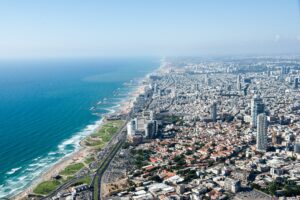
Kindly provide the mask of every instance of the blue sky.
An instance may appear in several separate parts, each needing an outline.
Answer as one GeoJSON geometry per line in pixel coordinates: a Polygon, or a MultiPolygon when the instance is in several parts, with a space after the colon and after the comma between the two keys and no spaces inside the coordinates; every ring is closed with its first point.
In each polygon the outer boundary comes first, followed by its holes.
{"type": "Polygon", "coordinates": [[[300,53],[300,17],[298,1],[294,0],[117,0],[109,0],[105,1],[97,0],[80,1],[76,0],[30,0],[22,1],[11,0],[0,2],[0,57],[78,57],[127,56],[206,55],[275,54],[300,53]]]}

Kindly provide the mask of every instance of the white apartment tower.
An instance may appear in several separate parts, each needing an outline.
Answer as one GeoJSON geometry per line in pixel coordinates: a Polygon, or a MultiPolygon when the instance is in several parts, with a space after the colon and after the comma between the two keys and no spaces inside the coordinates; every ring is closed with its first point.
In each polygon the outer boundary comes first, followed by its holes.
{"type": "Polygon", "coordinates": [[[217,103],[215,102],[211,105],[210,110],[211,120],[214,122],[216,122],[217,116],[217,103]]]}
{"type": "Polygon", "coordinates": [[[256,147],[257,151],[265,152],[267,149],[267,133],[268,127],[266,114],[262,113],[257,116],[257,132],[256,143],[256,147]]]}
{"type": "Polygon", "coordinates": [[[237,86],[236,86],[238,91],[242,90],[241,89],[241,81],[240,83],[241,79],[241,77],[239,74],[237,77],[237,86]]]}
{"type": "Polygon", "coordinates": [[[258,95],[254,95],[254,96],[251,101],[251,123],[252,127],[256,127],[257,123],[257,117],[260,113],[264,113],[264,106],[263,101],[258,95]]]}

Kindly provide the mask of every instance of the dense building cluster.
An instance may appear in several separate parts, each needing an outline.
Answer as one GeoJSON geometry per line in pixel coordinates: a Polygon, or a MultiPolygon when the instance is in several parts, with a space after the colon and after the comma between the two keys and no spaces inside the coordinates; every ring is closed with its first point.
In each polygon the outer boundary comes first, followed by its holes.
{"type": "Polygon", "coordinates": [[[275,196],[279,198],[292,198],[300,195],[300,95],[299,90],[300,62],[297,58],[283,57],[276,58],[263,57],[255,58],[212,60],[204,61],[196,58],[164,60],[160,69],[150,75],[145,82],[144,93],[138,96],[134,104],[127,127],[127,137],[129,145],[125,147],[132,153],[131,159],[136,166],[128,170],[125,178],[128,183],[108,194],[107,199],[132,199],[136,200],[151,199],[271,199],[275,196]]]}

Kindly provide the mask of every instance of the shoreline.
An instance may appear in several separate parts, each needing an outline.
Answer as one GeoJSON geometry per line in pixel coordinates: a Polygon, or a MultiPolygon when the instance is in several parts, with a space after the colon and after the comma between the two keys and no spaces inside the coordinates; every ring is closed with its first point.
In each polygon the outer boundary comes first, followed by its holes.
{"type": "MultiPolygon", "coordinates": [[[[8,198],[16,200],[26,199],[27,196],[32,193],[34,188],[41,182],[49,180],[54,176],[71,164],[77,162],[83,161],[88,155],[92,154],[95,150],[92,148],[82,145],[82,141],[83,141],[91,134],[95,132],[100,129],[103,125],[104,120],[107,115],[116,114],[116,113],[123,114],[129,113],[132,107],[134,101],[136,97],[144,91],[145,85],[143,85],[143,81],[140,81],[132,91],[130,91],[128,95],[124,101],[119,103],[117,109],[104,115],[98,120],[95,123],[99,122],[98,126],[89,134],[83,137],[79,142],[80,147],[69,155],[62,158],[42,173],[25,188],[17,194],[14,195],[8,198]]],[[[140,79],[144,81],[147,75],[140,79]]]]}
{"type": "Polygon", "coordinates": [[[38,184],[44,181],[50,180],[53,176],[57,174],[69,165],[75,162],[82,161],[85,156],[89,155],[89,149],[85,147],[81,146],[80,149],[67,156],[63,158],[48,169],[43,173],[26,188],[21,192],[12,197],[11,198],[11,199],[16,200],[26,199],[26,198],[33,190],[38,184]]]}

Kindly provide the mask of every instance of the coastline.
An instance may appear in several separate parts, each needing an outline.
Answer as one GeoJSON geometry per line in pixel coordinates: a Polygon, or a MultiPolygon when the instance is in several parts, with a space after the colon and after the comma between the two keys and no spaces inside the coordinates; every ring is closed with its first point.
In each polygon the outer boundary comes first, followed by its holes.
{"type": "MultiPolygon", "coordinates": [[[[76,162],[80,162],[84,160],[89,155],[94,152],[94,149],[88,147],[81,144],[89,135],[95,132],[101,128],[103,124],[103,121],[107,115],[119,113],[120,114],[127,114],[131,110],[134,101],[136,97],[144,91],[145,85],[140,81],[134,89],[130,91],[125,101],[121,102],[117,107],[118,108],[100,118],[97,122],[98,122],[97,126],[94,131],[93,131],[88,135],[84,136],[79,142],[80,147],[69,155],[63,158],[44,171],[43,173],[25,188],[20,192],[9,198],[15,200],[19,200],[26,199],[27,195],[32,193],[34,188],[41,182],[49,180],[54,176],[71,164],[76,162]]],[[[140,79],[144,80],[147,75],[144,77],[140,79]]]]}
{"type": "Polygon", "coordinates": [[[33,190],[38,184],[44,181],[51,179],[51,177],[52,177],[57,174],[66,167],[74,162],[77,162],[83,160],[89,153],[89,149],[81,146],[81,148],[70,155],[63,158],[48,169],[35,180],[26,188],[21,192],[15,196],[14,196],[10,199],[17,200],[26,199],[26,198],[33,190]]]}

